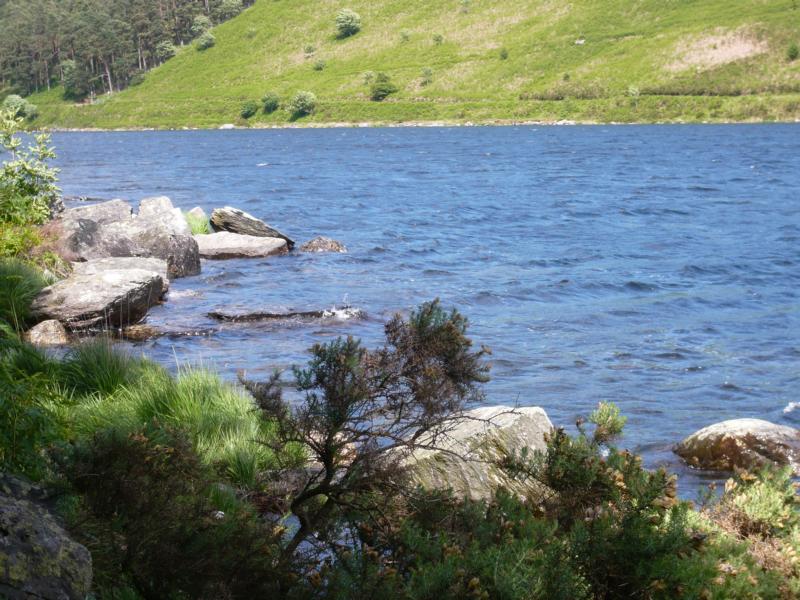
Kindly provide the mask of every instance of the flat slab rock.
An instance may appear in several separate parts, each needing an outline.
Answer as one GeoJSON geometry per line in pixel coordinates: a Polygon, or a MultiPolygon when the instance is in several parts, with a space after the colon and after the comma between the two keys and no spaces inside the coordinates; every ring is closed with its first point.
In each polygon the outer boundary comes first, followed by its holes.
{"type": "Polygon", "coordinates": [[[40,320],[54,319],[59,321],[72,331],[101,330],[120,327],[137,322],[145,316],[149,308],[157,304],[163,293],[164,284],[161,276],[152,271],[140,269],[107,270],[92,274],[74,275],[44,289],[35,299],[32,305],[32,315],[40,320]]]}
{"type": "Polygon", "coordinates": [[[294,247],[295,242],[278,230],[263,221],[244,211],[228,206],[221,208],[217,208],[212,211],[210,221],[215,230],[259,237],[267,237],[285,239],[289,251],[294,247]]]}
{"type": "Polygon", "coordinates": [[[691,466],[702,469],[722,471],[732,471],[736,468],[751,469],[771,465],[790,465],[795,475],[800,477],[800,430],[758,419],[745,418],[725,421],[711,425],[694,433],[675,446],[674,451],[691,466]]]}
{"type": "Polygon", "coordinates": [[[109,257],[107,258],[97,259],[76,263],[72,263],[73,275],[95,275],[102,272],[113,270],[122,270],[137,269],[151,271],[161,276],[163,283],[162,293],[166,293],[169,289],[168,268],[167,261],[159,258],[127,257],[109,257]]]}
{"type": "Polygon", "coordinates": [[[201,258],[214,259],[249,258],[265,257],[288,253],[288,247],[285,239],[274,237],[262,237],[225,232],[193,236],[195,237],[201,258]]]}
{"type": "Polygon", "coordinates": [[[232,323],[295,319],[321,319],[336,318],[344,320],[355,318],[364,318],[365,314],[360,308],[346,306],[341,308],[335,307],[330,309],[297,311],[293,310],[275,311],[242,312],[214,311],[207,313],[208,317],[219,321],[232,323]]]}
{"type": "Polygon", "coordinates": [[[494,464],[508,453],[517,453],[526,447],[532,451],[546,449],[545,435],[552,431],[553,426],[545,411],[538,407],[513,408],[506,406],[482,407],[466,412],[464,417],[445,436],[435,440],[436,449],[417,449],[407,461],[414,480],[427,489],[451,489],[456,496],[476,500],[489,500],[500,486],[523,496],[538,493],[530,484],[523,484],[510,478],[494,464]]]}

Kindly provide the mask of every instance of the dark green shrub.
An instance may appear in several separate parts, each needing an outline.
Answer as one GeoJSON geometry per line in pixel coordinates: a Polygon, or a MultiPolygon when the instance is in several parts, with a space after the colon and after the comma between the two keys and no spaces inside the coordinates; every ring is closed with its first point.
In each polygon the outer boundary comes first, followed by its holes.
{"type": "Polygon", "coordinates": [[[240,112],[240,116],[244,119],[248,119],[257,114],[259,107],[258,102],[250,100],[252,101],[247,101],[243,104],[240,112]]]}
{"type": "Polygon", "coordinates": [[[218,23],[228,20],[236,16],[243,11],[243,7],[242,0],[221,0],[212,11],[213,16],[215,21],[218,23]]]}
{"type": "Polygon", "coordinates": [[[400,38],[402,43],[406,43],[410,41],[411,37],[411,33],[407,30],[402,30],[400,33],[400,38]]]}
{"type": "Polygon", "coordinates": [[[499,56],[501,60],[507,60],[509,56],[509,51],[505,48],[501,48],[499,56]]]}
{"type": "Polygon", "coordinates": [[[327,64],[325,60],[320,59],[314,62],[313,69],[316,71],[321,71],[325,69],[327,64]]]}
{"type": "Polygon", "coordinates": [[[270,114],[278,110],[280,106],[280,99],[279,95],[273,92],[271,92],[264,95],[262,99],[263,110],[265,114],[270,114]]]}
{"type": "Polygon", "coordinates": [[[788,61],[792,62],[800,57],[800,48],[797,43],[793,43],[788,47],[786,56],[788,61]]]}
{"type": "Polygon", "coordinates": [[[196,46],[198,50],[203,51],[212,48],[215,44],[216,40],[214,35],[209,31],[205,31],[197,38],[196,42],[196,46]]]}
{"type": "Polygon", "coordinates": [[[298,118],[312,114],[315,110],[317,101],[316,97],[312,92],[306,91],[300,91],[295,94],[287,107],[294,118],[298,118]]]}
{"type": "Polygon", "coordinates": [[[433,70],[429,67],[424,67],[421,72],[420,85],[424,87],[430,85],[433,80],[433,70]]]}
{"type": "Polygon", "coordinates": [[[444,38],[442,34],[437,34],[432,35],[432,39],[435,45],[440,45],[444,42],[444,38]]]}
{"type": "Polygon", "coordinates": [[[11,258],[0,259],[0,322],[4,322],[17,331],[22,331],[30,321],[30,309],[32,301],[49,282],[38,269],[20,260],[11,258]]]}
{"type": "Polygon", "coordinates": [[[134,87],[140,85],[144,82],[146,77],[145,73],[140,71],[133,74],[128,83],[129,87],[134,87]]]}
{"type": "Polygon", "coordinates": [[[82,65],[71,59],[68,59],[61,62],[61,67],[64,89],[64,98],[78,100],[84,98],[89,92],[91,88],[90,83],[90,77],[82,65]]]}
{"type": "Polygon", "coordinates": [[[66,388],[77,396],[85,396],[94,394],[111,395],[122,387],[133,383],[142,370],[142,360],[131,356],[122,349],[115,346],[111,340],[99,338],[79,344],[72,349],[63,361],[61,369],[61,380],[66,388]]]}
{"type": "Polygon", "coordinates": [[[341,9],[336,16],[336,26],[339,38],[347,38],[359,32],[361,28],[361,19],[359,15],[350,9],[341,9]]]}
{"type": "Polygon", "coordinates": [[[378,73],[375,78],[370,89],[370,98],[374,101],[382,101],[390,95],[398,91],[398,87],[393,83],[388,75],[384,73],[378,73]]]}

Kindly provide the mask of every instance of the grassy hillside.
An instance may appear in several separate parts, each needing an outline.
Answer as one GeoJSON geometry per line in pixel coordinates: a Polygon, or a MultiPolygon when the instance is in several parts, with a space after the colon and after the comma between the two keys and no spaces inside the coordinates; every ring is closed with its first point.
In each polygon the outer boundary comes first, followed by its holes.
{"type": "MultiPolygon", "coordinates": [[[[241,121],[241,104],[273,90],[286,100],[299,90],[313,91],[320,100],[316,113],[300,122],[349,122],[562,120],[608,121],[793,120],[800,118],[800,61],[786,56],[791,43],[800,43],[800,0],[452,0],[260,0],[240,16],[214,29],[216,46],[201,52],[190,46],[146,76],[144,83],[87,107],[62,101],[59,89],[31,98],[41,109],[40,124],[68,127],[205,127],[241,121]],[[364,73],[385,71],[401,89],[382,103],[370,101],[364,73]],[[362,16],[363,30],[351,38],[337,40],[334,21],[337,10],[349,6],[362,16]]],[[[249,124],[286,124],[291,118],[285,109],[269,115],[258,113],[249,124]]]]}

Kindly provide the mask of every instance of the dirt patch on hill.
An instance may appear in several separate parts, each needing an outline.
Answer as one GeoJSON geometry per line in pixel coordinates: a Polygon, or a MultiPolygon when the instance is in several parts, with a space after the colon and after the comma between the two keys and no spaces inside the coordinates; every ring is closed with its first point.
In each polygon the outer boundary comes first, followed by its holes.
{"type": "Polygon", "coordinates": [[[717,32],[713,34],[681,42],[676,50],[673,61],[666,66],[667,70],[677,72],[692,68],[706,69],[748,58],[765,52],[769,49],[766,41],[758,39],[751,31],[739,30],[732,32],[717,32]]]}

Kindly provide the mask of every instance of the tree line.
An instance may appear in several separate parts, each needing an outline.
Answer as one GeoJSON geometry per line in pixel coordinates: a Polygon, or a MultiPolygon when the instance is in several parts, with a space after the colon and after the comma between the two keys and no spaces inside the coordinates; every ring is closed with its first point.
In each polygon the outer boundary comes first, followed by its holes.
{"type": "Polygon", "coordinates": [[[26,95],[63,83],[66,97],[78,99],[94,94],[115,92],[135,82],[148,70],[164,62],[174,55],[177,47],[186,44],[215,24],[231,18],[255,0],[0,0],[0,94],[15,93],[26,95]]]}

